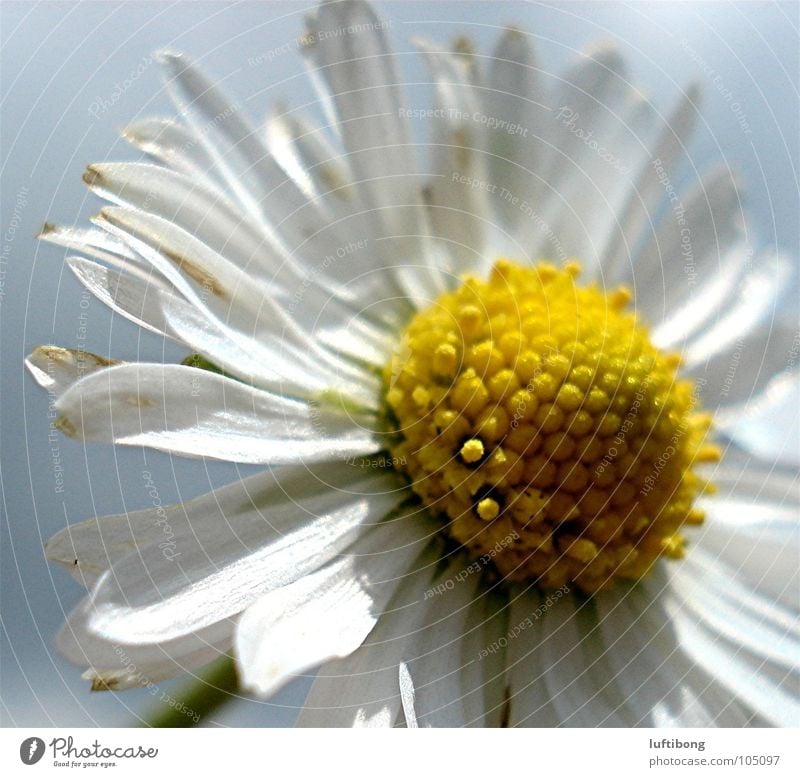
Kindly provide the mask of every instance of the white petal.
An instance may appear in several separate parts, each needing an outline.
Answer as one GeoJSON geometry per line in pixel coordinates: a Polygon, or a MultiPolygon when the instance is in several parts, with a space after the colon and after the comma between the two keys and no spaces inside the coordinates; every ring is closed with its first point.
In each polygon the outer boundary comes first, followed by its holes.
{"type": "MultiPolygon", "coordinates": [[[[300,467],[277,476],[275,483],[266,483],[250,495],[254,504],[243,504],[237,512],[225,513],[206,502],[207,513],[174,528],[172,539],[137,548],[112,563],[109,570],[98,581],[81,610],[86,630],[102,640],[141,645],[172,641],[237,615],[266,593],[285,586],[313,572],[348,548],[363,532],[379,521],[406,496],[396,477],[364,474],[354,480],[351,466],[344,464],[320,470],[329,479],[343,475],[350,481],[339,488],[324,485],[303,496],[303,484],[313,483],[315,473],[300,467]],[[212,514],[218,526],[212,525],[212,514]]],[[[93,534],[84,532],[90,542],[93,534]]]]}
{"type": "Polygon", "coordinates": [[[659,122],[660,130],[654,140],[646,143],[648,162],[642,166],[619,217],[620,229],[614,231],[605,249],[601,263],[605,276],[612,282],[627,281],[632,255],[644,235],[652,231],[653,217],[659,205],[666,197],[664,177],[674,176],[676,168],[685,155],[685,145],[694,128],[699,112],[700,91],[696,84],[692,84],[686,90],[676,106],[663,122],[659,122]]]}
{"type": "Polygon", "coordinates": [[[96,194],[116,204],[128,206],[163,218],[186,231],[248,272],[263,279],[270,280],[284,265],[285,257],[265,233],[242,211],[236,208],[221,192],[209,188],[203,183],[157,165],[138,163],[106,163],[90,165],[83,179],[96,194]]]}
{"type": "MultiPolygon", "coordinates": [[[[657,233],[637,257],[633,267],[632,286],[638,309],[650,324],[655,325],[672,313],[680,320],[683,312],[677,309],[703,295],[705,283],[714,283],[713,276],[715,272],[724,272],[729,248],[742,240],[744,229],[740,184],[732,175],[727,165],[721,165],[705,174],[678,202],[685,211],[680,216],[676,214],[674,203],[663,215],[657,233]]],[[[707,310],[707,316],[715,312],[712,308],[707,310]]]]}
{"type": "Polygon", "coordinates": [[[790,362],[794,339],[792,330],[782,324],[781,315],[784,309],[784,300],[790,300],[797,277],[797,270],[788,258],[780,255],[763,254],[747,275],[740,279],[737,297],[729,300],[717,319],[704,327],[701,334],[690,342],[683,354],[685,367],[691,376],[700,381],[703,402],[708,407],[745,400],[761,391],[772,378],[790,362]]]}
{"type": "Polygon", "coordinates": [[[394,338],[387,333],[382,332],[368,323],[358,316],[354,316],[343,325],[315,331],[314,336],[320,342],[337,353],[348,357],[357,362],[366,362],[377,368],[382,368],[389,360],[394,342],[394,338]]]}
{"type": "Polygon", "coordinates": [[[495,643],[499,637],[507,633],[508,611],[508,599],[504,592],[492,590],[483,593],[471,608],[461,642],[461,656],[462,668],[460,675],[464,719],[466,727],[500,727],[503,723],[503,715],[507,713],[508,699],[505,660],[505,651],[499,651],[489,654],[484,652],[486,647],[495,643]]]}
{"type": "Polygon", "coordinates": [[[625,697],[618,687],[605,655],[600,628],[594,603],[568,595],[551,607],[541,619],[541,626],[546,632],[541,648],[543,665],[548,667],[543,679],[562,726],[573,727],[590,727],[603,726],[624,727],[631,724],[619,712],[625,701],[625,697]]]}
{"type": "Polygon", "coordinates": [[[605,655],[610,668],[610,682],[616,684],[625,703],[620,712],[628,721],[628,725],[664,727],[740,726],[747,723],[752,713],[728,693],[713,676],[698,666],[686,652],[686,646],[664,606],[666,579],[662,569],[658,569],[645,584],[600,593],[596,598],[598,615],[605,644],[605,655]]]}
{"type": "Polygon", "coordinates": [[[507,190],[511,196],[503,196],[497,189],[491,197],[492,204],[513,234],[519,232],[526,217],[519,205],[523,201],[534,202],[543,184],[535,175],[542,170],[539,161],[544,153],[541,146],[546,127],[552,122],[552,115],[529,34],[510,27],[500,37],[491,58],[488,88],[480,90],[483,114],[509,125],[486,129],[485,145],[489,153],[489,177],[492,183],[507,190]],[[520,198],[515,204],[512,197],[520,198]]]}
{"type": "MultiPolygon", "coordinates": [[[[311,370],[301,364],[249,337],[245,337],[189,304],[175,290],[165,291],[161,286],[128,273],[111,269],[82,258],[68,257],[67,264],[78,278],[94,295],[112,309],[146,329],[175,339],[228,373],[250,384],[295,397],[309,397],[324,390],[333,383],[342,383],[329,375],[324,381],[321,369],[311,370]]],[[[352,388],[369,405],[374,399],[363,395],[363,389],[352,388]]]]}
{"type": "MultiPolygon", "coordinates": [[[[292,217],[309,204],[309,200],[286,175],[272,157],[259,135],[238,106],[232,103],[223,93],[221,88],[183,54],[163,50],[157,57],[165,72],[167,87],[175,103],[214,161],[221,176],[243,205],[261,223],[279,224],[282,231],[291,233],[290,242],[294,243],[302,239],[297,218],[292,217]],[[294,222],[291,229],[286,219],[294,222]]],[[[308,225],[308,213],[305,218],[308,225]]]]}
{"type": "Polygon", "coordinates": [[[507,632],[499,641],[487,647],[506,655],[506,666],[507,688],[504,707],[501,717],[503,724],[513,727],[557,727],[561,722],[543,679],[549,667],[544,663],[541,647],[547,632],[541,621],[541,617],[547,618],[546,610],[543,616],[536,617],[537,612],[543,611],[543,598],[536,590],[512,593],[507,632]],[[510,638],[513,629],[515,636],[510,638]]]}
{"type": "Polygon", "coordinates": [[[506,601],[481,589],[480,565],[459,554],[432,584],[433,595],[428,598],[426,615],[419,634],[408,647],[405,659],[415,687],[415,715],[420,726],[443,727],[490,725],[499,718],[503,687],[503,666],[493,665],[481,651],[499,635],[503,619],[497,617],[496,606],[506,601]]]}
{"type": "Polygon", "coordinates": [[[790,607],[797,608],[796,590],[792,582],[798,574],[797,553],[799,525],[796,518],[800,510],[800,487],[795,470],[783,471],[767,463],[738,462],[732,450],[710,476],[718,490],[714,496],[703,498],[699,503],[708,516],[695,540],[697,545],[716,559],[726,570],[726,574],[739,580],[749,589],[777,603],[781,602],[790,607]]]}
{"type": "Polygon", "coordinates": [[[603,212],[606,223],[614,217],[608,196],[628,182],[629,168],[625,146],[619,140],[620,130],[639,108],[626,81],[625,64],[618,51],[608,44],[591,49],[560,81],[551,97],[552,112],[548,136],[550,146],[544,150],[541,169],[537,171],[545,185],[532,205],[538,218],[526,219],[532,257],[547,256],[551,251],[551,229],[558,241],[559,257],[579,256],[586,266],[587,274],[592,278],[599,266],[603,246],[598,243],[594,227],[604,219],[596,215],[603,212]],[[542,222],[549,228],[543,232],[538,222],[542,222]]]}
{"type": "MultiPolygon", "coordinates": [[[[321,193],[330,193],[344,204],[353,201],[352,176],[346,162],[329,142],[320,127],[315,126],[311,119],[300,113],[290,112],[282,105],[276,105],[270,113],[265,126],[268,147],[276,160],[310,198],[321,193]]],[[[330,204],[335,207],[335,200],[330,204]]]]}
{"type": "MultiPolygon", "coordinates": [[[[244,272],[247,276],[264,282],[278,294],[291,300],[293,313],[299,301],[317,311],[322,307],[352,309],[356,294],[330,278],[323,269],[337,260],[329,261],[330,246],[345,247],[360,244],[341,238],[333,239],[322,233],[323,244],[313,256],[315,262],[304,264],[273,236],[266,232],[217,190],[208,187],[200,180],[190,178],[159,166],[137,163],[114,163],[90,166],[83,178],[94,192],[106,199],[131,209],[137,214],[148,214],[172,224],[244,272]]],[[[99,224],[105,229],[124,239],[124,233],[111,228],[107,220],[99,220],[99,224]]]]}
{"type": "Polygon", "coordinates": [[[349,655],[362,644],[386,608],[387,604],[420,553],[432,526],[420,515],[403,515],[375,528],[355,544],[345,557],[290,585],[266,595],[245,612],[239,623],[235,640],[237,660],[241,670],[243,685],[263,695],[270,694],[293,676],[331,659],[349,655]]]}
{"type": "Polygon", "coordinates": [[[51,345],[37,347],[25,360],[25,364],[39,385],[58,396],[68,387],[77,380],[92,372],[120,363],[119,361],[109,359],[84,351],[63,348],[51,345]]]}
{"type": "MultiPolygon", "coordinates": [[[[653,132],[655,121],[653,108],[635,92],[629,89],[627,94],[617,95],[592,125],[585,125],[582,117],[571,131],[582,132],[584,147],[571,153],[564,181],[539,208],[534,206],[534,216],[526,215],[527,221],[535,221],[539,233],[538,252],[531,257],[544,256],[550,258],[579,257],[585,265],[584,276],[588,279],[600,279],[604,274],[605,249],[613,233],[621,228],[618,217],[632,188],[636,172],[650,160],[642,161],[646,154],[642,146],[653,132]]],[[[558,119],[560,108],[556,112],[555,121],[570,123],[570,119],[558,119]]]]}
{"type": "MultiPolygon", "coordinates": [[[[405,658],[415,685],[415,714],[420,725],[430,727],[460,727],[466,724],[462,702],[463,692],[460,675],[463,670],[461,644],[462,635],[466,632],[467,617],[476,595],[478,580],[474,575],[429,600],[421,632],[415,640],[413,648],[405,658]]],[[[464,568],[463,559],[450,566],[444,573],[446,579],[452,579],[464,568]]],[[[471,660],[477,661],[477,656],[471,660]]]]}
{"type": "Polygon", "coordinates": [[[129,364],[111,368],[84,378],[67,391],[55,405],[62,418],[57,422],[63,432],[83,439],[129,445],[143,445],[178,454],[250,463],[287,463],[345,457],[379,451],[381,444],[363,423],[365,419],[272,395],[210,372],[179,365],[129,364]]]}
{"type": "Polygon", "coordinates": [[[657,324],[652,331],[652,339],[661,349],[678,350],[702,329],[702,325],[711,318],[717,316],[735,293],[736,288],[745,276],[747,267],[751,260],[752,252],[750,248],[742,239],[727,246],[720,246],[719,267],[714,271],[709,271],[708,276],[701,276],[702,280],[689,300],[673,304],[671,310],[667,305],[663,306],[663,318],[660,310],[656,317],[657,324]]]}
{"type": "Polygon", "coordinates": [[[67,248],[78,250],[115,266],[134,272],[138,269],[141,273],[141,259],[121,241],[103,230],[92,228],[64,227],[46,222],[37,238],[67,248]]]}
{"type": "Polygon", "coordinates": [[[109,640],[89,629],[90,597],[86,597],[70,615],[57,636],[57,646],[60,653],[74,664],[92,667],[99,671],[121,671],[128,676],[127,684],[134,684],[137,674],[149,681],[151,668],[154,674],[166,672],[162,676],[181,673],[212,660],[231,648],[234,622],[230,620],[221,621],[209,627],[178,639],[156,643],[130,643],[126,640],[109,640]]]}
{"type": "MultiPolygon", "coordinates": [[[[551,107],[558,112],[565,107],[577,114],[591,127],[606,108],[624,94],[626,66],[619,52],[612,45],[603,43],[581,53],[574,65],[559,79],[551,97],[551,107]]],[[[552,134],[555,141],[542,161],[542,177],[549,181],[558,180],[552,173],[565,170],[564,165],[568,158],[583,145],[582,140],[566,127],[555,125],[552,134]]]]}
{"type": "Polygon", "coordinates": [[[147,261],[199,309],[207,307],[223,320],[251,334],[258,333],[257,318],[259,310],[263,307],[266,314],[272,313],[271,296],[266,287],[202,242],[172,222],[148,212],[118,207],[105,207],[96,220],[98,224],[123,241],[147,261]]]}
{"type": "Polygon", "coordinates": [[[348,154],[348,162],[363,193],[362,200],[378,210],[383,221],[393,227],[390,231],[396,234],[407,234],[415,230],[418,181],[415,177],[416,169],[408,122],[401,110],[404,103],[400,81],[382,23],[368,4],[354,0],[322,4],[313,23],[316,35],[309,37],[304,51],[319,67],[333,98],[341,124],[339,128],[348,154]]]}
{"type": "Polygon", "coordinates": [[[317,260],[332,246],[346,245],[353,232],[335,218],[323,201],[318,198],[309,198],[285,172],[273,157],[257,131],[239,108],[225,96],[220,87],[184,55],[165,51],[157,56],[167,76],[167,86],[176,104],[215,162],[219,173],[253,219],[273,238],[292,254],[304,255],[317,260]]]}
{"type": "Polygon", "coordinates": [[[167,304],[177,310],[191,308],[174,289],[169,289],[160,282],[156,273],[152,272],[152,279],[114,269],[80,257],[68,257],[66,261],[68,266],[82,284],[96,297],[111,309],[132,321],[141,327],[160,335],[166,335],[168,328],[165,317],[165,308],[167,304]]]}
{"type": "Polygon", "coordinates": [[[729,698],[735,697],[740,703],[754,710],[768,724],[781,727],[795,727],[800,725],[800,705],[797,700],[797,676],[770,677],[762,661],[755,657],[750,658],[742,647],[726,643],[670,599],[665,602],[670,619],[686,651],[690,653],[697,665],[719,678],[719,682],[727,687],[729,698]]]}
{"type": "MultiPolygon", "coordinates": [[[[800,432],[797,409],[800,405],[800,372],[796,370],[785,370],[770,381],[764,391],[752,399],[725,407],[716,413],[714,419],[715,428],[722,431],[745,449],[766,461],[775,461],[794,467],[800,466],[800,448],[797,444],[800,432]]],[[[776,371],[779,365],[775,364],[772,369],[765,367],[765,371],[776,371]]],[[[778,354],[778,348],[771,352],[778,354]]]]}
{"type": "Polygon", "coordinates": [[[416,38],[414,42],[422,52],[436,89],[436,110],[441,112],[441,117],[436,119],[430,143],[432,148],[431,179],[425,190],[431,224],[435,235],[441,240],[452,259],[450,266],[455,273],[485,270],[488,258],[483,251],[488,217],[490,212],[486,189],[487,181],[486,159],[482,146],[483,140],[482,125],[474,121],[473,117],[480,114],[478,98],[468,78],[468,72],[460,56],[442,49],[436,43],[416,38]]]}
{"type": "MultiPolygon", "coordinates": [[[[206,493],[189,501],[165,506],[159,503],[150,508],[114,515],[99,516],[66,527],[46,542],[45,551],[49,560],[63,564],[78,581],[89,587],[113,564],[132,554],[153,546],[160,547],[166,557],[178,551],[176,537],[191,537],[190,541],[208,547],[217,540],[222,541],[232,532],[238,534],[251,524],[264,535],[264,543],[290,530],[295,523],[301,524],[307,512],[303,505],[303,499],[329,494],[334,505],[337,491],[348,494],[355,493],[354,487],[363,477],[363,470],[348,463],[325,463],[316,465],[289,465],[273,471],[265,471],[206,493]],[[276,520],[276,509],[282,519],[287,525],[276,520]]],[[[147,470],[143,475],[145,488],[152,493],[151,473],[147,470]]],[[[250,549],[241,542],[241,553],[247,553],[250,549]]]]}
{"type": "Polygon", "coordinates": [[[187,305],[176,305],[173,300],[162,300],[167,328],[171,335],[230,375],[237,377],[248,384],[288,396],[313,400],[335,384],[366,407],[374,408],[377,398],[377,389],[345,382],[344,378],[337,378],[320,364],[315,370],[299,357],[296,350],[283,345],[279,351],[239,332],[187,305]]]}
{"type": "MultiPolygon", "coordinates": [[[[751,590],[731,576],[729,568],[716,560],[715,556],[695,546],[683,564],[669,570],[672,589],[689,616],[697,616],[710,629],[732,644],[756,654],[766,670],[770,669],[779,675],[795,670],[800,648],[800,624],[798,620],[798,609],[785,606],[751,590]]],[[[794,573],[793,578],[784,581],[786,591],[796,590],[798,574],[794,573]]],[[[793,545],[795,555],[800,548],[800,533],[796,532],[793,545]]],[[[768,566],[763,575],[774,574],[768,566]]]]}
{"type": "Polygon", "coordinates": [[[385,26],[367,3],[355,0],[320,5],[316,18],[308,19],[311,29],[305,40],[304,53],[315,65],[326,84],[335,105],[342,137],[361,201],[369,208],[368,216],[380,238],[376,245],[378,265],[386,270],[412,302],[419,306],[432,299],[446,284],[426,245],[427,226],[420,196],[421,187],[408,120],[403,111],[404,102],[400,82],[385,33],[385,26]]]}
{"type": "Polygon", "coordinates": [[[401,712],[401,698],[398,692],[398,667],[407,651],[407,645],[415,642],[428,605],[426,597],[430,592],[438,554],[432,550],[422,554],[414,569],[403,578],[394,597],[363,645],[346,657],[326,663],[319,670],[298,719],[298,725],[305,727],[333,726],[348,727],[383,727],[396,725],[401,712]]]}
{"type": "Polygon", "coordinates": [[[191,178],[200,178],[207,181],[212,185],[220,185],[215,176],[215,163],[198,138],[186,127],[173,119],[163,118],[147,118],[135,122],[125,127],[122,131],[123,137],[138,148],[173,169],[191,178]]]}
{"type": "Polygon", "coordinates": [[[399,687],[403,713],[407,728],[419,728],[415,711],[415,691],[411,677],[406,664],[401,662],[399,666],[398,677],[398,683],[399,687]]]}
{"type": "Polygon", "coordinates": [[[119,208],[104,208],[97,222],[121,237],[176,286],[194,306],[210,318],[215,328],[232,327],[245,337],[254,339],[277,354],[277,363],[273,365],[274,370],[291,373],[293,364],[304,366],[308,374],[317,373],[329,383],[340,383],[343,391],[353,382],[376,392],[380,386],[365,371],[344,360],[335,358],[329,351],[321,347],[274,298],[268,287],[235,266],[208,246],[171,222],[148,213],[119,208]]]}
{"type": "Polygon", "coordinates": [[[275,477],[272,472],[267,471],[209,492],[186,502],[167,506],[160,506],[116,515],[99,516],[66,527],[47,541],[44,549],[49,560],[63,564],[78,581],[89,587],[113,564],[132,552],[161,543],[170,543],[178,531],[191,529],[203,536],[216,529],[220,521],[257,507],[254,496],[262,491],[265,483],[274,483],[275,477]]]}

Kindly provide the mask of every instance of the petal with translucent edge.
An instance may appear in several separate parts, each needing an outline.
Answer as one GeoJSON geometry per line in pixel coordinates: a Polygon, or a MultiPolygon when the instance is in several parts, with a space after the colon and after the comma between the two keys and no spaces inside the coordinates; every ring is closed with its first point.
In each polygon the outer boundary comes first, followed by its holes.
{"type": "Polygon", "coordinates": [[[764,661],[757,656],[749,656],[746,650],[740,645],[729,643],[690,614],[671,598],[665,598],[665,607],[672,624],[682,643],[695,662],[709,673],[717,676],[720,683],[726,686],[728,699],[734,696],[739,702],[753,710],[753,723],[757,725],[771,725],[781,727],[797,727],[800,723],[800,705],[797,700],[797,674],[785,673],[779,677],[770,676],[764,661]]]}
{"type": "Polygon", "coordinates": [[[172,119],[152,117],[139,120],[125,127],[121,135],[133,145],[176,171],[191,178],[199,178],[207,180],[210,185],[219,186],[219,182],[215,178],[215,162],[192,131],[181,123],[172,119]]]}
{"type": "MultiPolygon", "coordinates": [[[[654,111],[649,103],[630,88],[627,93],[618,95],[605,109],[592,130],[582,125],[584,119],[570,131],[578,130],[585,139],[587,146],[571,154],[569,174],[552,195],[543,201],[541,210],[536,209],[534,221],[539,229],[539,253],[532,256],[564,257],[577,256],[586,264],[584,275],[589,279],[598,279],[606,272],[601,263],[605,257],[605,248],[614,231],[622,228],[618,218],[626,199],[632,188],[637,171],[650,162],[643,146],[653,134],[657,125],[654,111]]],[[[560,122],[570,124],[570,118],[555,119],[560,122]]]]}
{"type": "Polygon", "coordinates": [[[401,712],[401,700],[398,687],[398,668],[407,650],[407,644],[416,641],[428,604],[425,596],[430,593],[438,555],[432,548],[421,555],[410,572],[404,577],[391,601],[363,645],[348,656],[328,662],[319,669],[299,716],[298,725],[304,727],[334,726],[345,727],[384,727],[397,725],[401,712]]]}
{"type": "MultiPolygon", "coordinates": [[[[94,227],[88,228],[66,227],[49,223],[44,224],[41,231],[37,237],[45,242],[80,251],[109,264],[132,272],[145,273],[149,272],[142,265],[142,259],[124,243],[105,231],[94,227]]],[[[149,273],[152,277],[153,283],[167,285],[157,277],[149,273]]]]}
{"type": "Polygon", "coordinates": [[[176,105],[217,166],[220,175],[251,215],[260,222],[278,226],[282,232],[289,232],[289,243],[302,241],[302,234],[298,229],[308,229],[319,217],[309,200],[288,177],[272,157],[257,131],[243,114],[242,110],[225,95],[219,85],[212,80],[184,54],[163,50],[157,56],[159,64],[163,67],[168,91],[176,105]],[[297,215],[302,211],[305,227],[298,223],[297,215]]]}
{"type": "Polygon", "coordinates": [[[353,383],[320,364],[315,367],[308,363],[308,352],[303,352],[284,343],[278,351],[215,320],[205,317],[192,307],[175,305],[168,299],[163,305],[169,331],[176,338],[229,374],[255,386],[264,388],[284,396],[303,398],[316,403],[325,392],[347,399],[371,412],[378,407],[378,389],[377,378],[366,376],[353,383]]]}
{"type": "Polygon", "coordinates": [[[316,405],[282,398],[210,372],[180,365],[126,364],[89,375],[71,387],[55,404],[60,416],[57,424],[67,435],[86,440],[145,446],[181,455],[206,457],[236,462],[278,464],[315,461],[373,453],[382,449],[382,443],[366,424],[374,422],[367,416],[350,416],[342,409],[334,409],[333,403],[316,405]]]}
{"type": "Polygon", "coordinates": [[[507,698],[506,694],[505,653],[501,651],[492,654],[484,653],[484,649],[498,640],[507,630],[508,611],[506,594],[497,591],[484,592],[472,606],[467,620],[466,629],[461,641],[461,661],[463,666],[460,675],[464,721],[466,727],[499,727],[503,722],[502,716],[506,710],[507,698]]]}
{"type": "MultiPolygon", "coordinates": [[[[268,483],[248,495],[255,504],[244,505],[236,512],[227,514],[207,503],[217,525],[208,513],[178,525],[169,541],[152,543],[143,548],[136,548],[111,563],[109,571],[103,574],[79,609],[86,631],[109,642],[136,645],[168,642],[202,630],[245,610],[263,595],[295,582],[338,556],[391,511],[407,494],[395,476],[361,472],[356,479],[349,470],[358,469],[344,463],[322,469],[330,480],[342,475],[349,480],[340,488],[326,486],[304,496],[303,485],[313,481],[314,474],[301,467],[276,475],[276,483],[268,483]]],[[[96,546],[97,536],[89,526],[82,539],[96,558],[101,549],[96,546]]]]}
{"type": "MultiPolygon", "coordinates": [[[[672,589],[690,615],[694,614],[712,630],[732,644],[758,655],[759,659],[776,673],[798,672],[798,657],[800,653],[800,627],[797,608],[792,609],[754,592],[731,576],[726,565],[719,563],[714,556],[696,547],[691,550],[688,558],[680,568],[670,570],[672,589]]],[[[785,591],[796,590],[797,574],[785,582],[785,591]]],[[[775,574],[768,566],[764,571],[765,576],[775,574]]],[[[796,535],[794,545],[795,553],[800,549],[796,535]]]]}
{"type": "Polygon", "coordinates": [[[58,396],[77,380],[97,370],[122,363],[120,362],[80,350],[67,349],[52,345],[45,345],[36,347],[25,360],[25,365],[39,385],[58,396]]]}
{"type": "Polygon", "coordinates": [[[289,585],[265,595],[244,613],[237,627],[235,649],[243,686],[265,696],[273,692],[292,677],[329,660],[349,655],[363,643],[385,610],[392,596],[410,571],[435,527],[418,514],[402,513],[367,533],[352,546],[346,556],[289,585]]]}
{"type": "MultiPolygon", "coordinates": [[[[699,361],[689,370],[689,374],[698,381],[702,402],[706,407],[717,408],[724,413],[733,412],[735,407],[744,410],[751,401],[757,402],[761,393],[767,390],[771,382],[779,378],[793,361],[797,340],[797,330],[780,320],[774,320],[774,315],[785,305],[777,299],[774,304],[775,309],[762,312],[764,320],[732,342],[723,342],[724,329],[717,330],[721,347],[720,351],[709,355],[707,361],[699,361]]],[[[705,341],[703,347],[713,348],[712,341],[705,341]]],[[[788,300],[790,296],[781,294],[782,299],[788,300]]]]}
{"type": "Polygon", "coordinates": [[[371,309],[354,308],[351,312],[362,317],[369,316],[379,323],[389,321],[399,313],[407,312],[407,302],[397,296],[397,288],[391,275],[382,270],[375,256],[381,252],[380,232],[375,232],[369,211],[361,200],[345,156],[328,142],[322,129],[309,118],[280,104],[273,108],[266,122],[267,143],[276,159],[301,188],[308,189],[315,196],[323,196],[326,206],[331,209],[333,223],[340,223],[356,239],[337,245],[335,251],[329,250],[337,241],[328,240],[322,265],[326,275],[345,285],[357,300],[371,300],[371,309]]]}
{"type": "Polygon", "coordinates": [[[696,290],[688,301],[675,302],[671,310],[664,304],[663,309],[663,318],[660,312],[656,314],[656,324],[652,331],[652,339],[663,350],[679,350],[702,330],[702,325],[711,317],[718,316],[720,312],[735,294],[736,287],[742,280],[752,256],[751,249],[742,239],[721,247],[717,270],[709,270],[708,277],[704,277],[696,290]]]}
{"type": "Polygon", "coordinates": [[[797,657],[800,649],[797,592],[798,576],[797,561],[800,539],[797,516],[800,505],[800,491],[796,474],[725,462],[714,476],[721,494],[706,505],[707,517],[695,546],[691,547],[683,567],[670,570],[670,585],[664,602],[687,653],[741,701],[775,726],[796,726],[800,720],[800,705],[797,701],[800,673],[797,657]]]}
{"type": "Polygon", "coordinates": [[[271,275],[280,263],[262,230],[220,192],[174,171],[157,165],[141,163],[117,162],[90,165],[84,176],[84,182],[99,196],[113,203],[154,214],[174,223],[239,265],[254,272],[265,271],[271,275]]]}
{"type": "Polygon", "coordinates": [[[153,283],[141,276],[107,267],[82,257],[68,257],[65,262],[77,278],[92,294],[111,309],[145,329],[161,335],[166,335],[168,328],[165,317],[165,304],[168,299],[173,307],[192,310],[191,306],[174,290],[170,291],[159,282],[153,283]]]}
{"type": "Polygon", "coordinates": [[[392,225],[391,233],[406,234],[415,232],[418,182],[414,175],[417,169],[410,141],[409,122],[400,110],[404,104],[401,82],[384,30],[384,25],[368,4],[353,0],[337,3],[325,3],[318,7],[315,19],[308,19],[316,34],[305,39],[304,54],[310,57],[320,70],[334,101],[340,122],[339,128],[348,154],[348,162],[363,193],[362,200],[377,209],[383,222],[392,225]]]}
{"type": "MultiPolygon", "coordinates": [[[[283,299],[300,300],[313,309],[336,305],[351,311],[356,299],[356,292],[331,279],[325,268],[331,263],[319,260],[330,252],[331,242],[326,243],[315,256],[315,261],[304,264],[284,246],[234,205],[220,192],[199,181],[160,166],[140,163],[107,163],[91,165],[83,178],[96,194],[137,214],[145,214],[162,219],[187,233],[251,277],[267,284],[283,299]]],[[[109,222],[101,219],[98,223],[110,233],[109,222]]],[[[345,241],[335,241],[336,246],[350,245],[345,241]]],[[[114,240],[122,236],[118,231],[114,240]]]]}
{"type": "Polygon", "coordinates": [[[577,727],[627,725],[618,710],[625,698],[608,678],[609,673],[593,603],[576,599],[566,588],[538,594],[527,592],[515,599],[511,614],[509,644],[510,725],[526,727],[560,726],[577,727]]]}
{"type": "Polygon", "coordinates": [[[272,314],[272,296],[265,286],[192,235],[168,220],[147,212],[118,207],[105,207],[96,220],[101,227],[116,236],[147,261],[197,307],[210,309],[219,318],[252,334],[258,333],[257,316],[262,306],[266,315],[272,314]]]}

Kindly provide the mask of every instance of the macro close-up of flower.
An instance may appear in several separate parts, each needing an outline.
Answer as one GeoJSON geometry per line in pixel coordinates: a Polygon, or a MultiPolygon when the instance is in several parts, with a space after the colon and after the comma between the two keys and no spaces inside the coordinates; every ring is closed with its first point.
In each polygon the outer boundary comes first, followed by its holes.
{"type": "Polygon", "coordinates": [[[604,35],[557,70],[544,61],[519,5],[510,5],[486,50],[463,28],[455,38],[410,37],[433,101],[424,109],[406,100],[409,78],[389,41],[389,23],[366,1],[332,0],[298,18],[296,50],[319,97],[312,107],[267,99],[262,121],[228,95],[237,75],[223,81],[175,46],[152,54],[176,114],[138,116],[119,130],[139,160],[91,162],[82,177],[96,202],[90,224],[44,223],[38,238],[63,250],[66,266],[93,296],[144,332],[179,344],[184,360],[138,361],[52,343],[31,346],[26,369],[48,394],[58,437],[95,445],[144,447],[165,454],[258,467],[198,497],[65,523],[43,546],[87,591],[57,634],[57,647],[94,690],[117,692],[204,672],[207,666],[233,667],[233,693],[268,700],[298,676],[314,677],[296,722],[299,726],[550,727],[799,726],[798,458],[791,439],[757,435],[759,419],[798,388],[797,255],[755,239],[746,219],[745,182],[724,158],[687,170],[685,150],[703,120],[703,87],[683,82],[656,104],[632,77],[623,47],[604,35]]]}

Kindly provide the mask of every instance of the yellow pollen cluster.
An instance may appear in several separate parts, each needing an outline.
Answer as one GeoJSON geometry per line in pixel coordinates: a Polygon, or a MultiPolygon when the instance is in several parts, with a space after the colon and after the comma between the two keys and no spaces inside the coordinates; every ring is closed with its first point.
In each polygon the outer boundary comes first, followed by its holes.
{"type": "Polygon", "coordinates": [[[525,267],[500,259],[486,281],[471,277],[411,320],[384,375],[386,410],[392,432],[390,449],[423,502],[446,520],[446,534],[474,555],[489,558],[494,571],[507,581],[534,581],[545,590],[570,584],[591,593],[617,578],[638,580],[659,556],[680,557],[683,551],[682,525],[702,523],[703,513],[693,506],[696,497],[711,486],[695,472],[695,464],[719,459],[719,448],[705,442],[711,418],[695,412],[694,384],[676,377],[680,358],[661,352],[651,344],[647,331],[626,308],[632,296],[625,288],[606,293],[593,286],[578,286],[579,265],[525,267]]]}

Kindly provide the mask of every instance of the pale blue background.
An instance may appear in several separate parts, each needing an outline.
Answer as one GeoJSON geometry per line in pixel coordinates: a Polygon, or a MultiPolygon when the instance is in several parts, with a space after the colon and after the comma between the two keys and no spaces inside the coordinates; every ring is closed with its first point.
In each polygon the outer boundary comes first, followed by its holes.
{"type": "MultiPolygon", "coordinates": [[[[44,563],[42,541],[65,525],[91,515],[148,506],[141,470],[152,469],[163,502],[187,498],[235,477],[235,468],[174,459],[159,454],[58,441],[66,475],[64,494],[54,492],[46,397],[22,371],[22,358],[36,344],[49,342],[78,347],[81,288],[61,264],[64,252],[32,240],[43,222],[78,223],[99,208],[81,183],[80,175],[87,162],[134,157],[115,131],[138,116],[171,112],[154,65],[148,65],[121,98],[98,118],[88,112],[96,98],[110,99],[116,84],[131,76],[152,51],[168,46],[190,52],[260,119],[272,99],[289,96],[294,106],[315,100],[294,49],[255,69],[247,61],[292,41],[300,32],[305,3],[220,3],[4,2],[2,6],[2,325],[2,669],[3,725],[30,726],[128,725],[150,702],[144,693],[90,694],[78,674],[52,648],[55,631],[82,592],[67,574],[44,563]],[[7,240],[9,226],[19,221],[16,231],[7,240]]],[[[487,54],[502,25],[512,23],[537,33],[542,65],[560,70],[583,45],[598,38],[615,41],[631,60],[634,77],[664,110],[690,79],[699,79],[706,94],[706,121],[690,150],[695,165],[724,158],[743,172],[758,243],[776,243],[798,256],[798,5],[794,3],[570,3],[566,4],[402,2],[382,4],[415,104],[424,105],[430,96],[421,64],[406,40],[417,33],[442,40],[468,33],[487,54]],[[744,134],[723,95],[678,44],[684,36],[740,103],[753,134],[744,134]]],[[[127,359],[175,361],[184,355],[92,302],[89,306],[86,349],[127,359]]],[[[285,725],[291,723],[308,684],[300,679],[268,703],[249,701],[231,706],[213,722],[218,725],[285,725]]]]}

